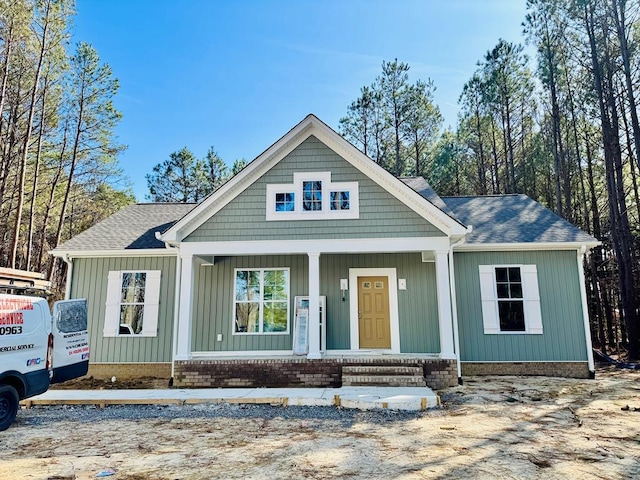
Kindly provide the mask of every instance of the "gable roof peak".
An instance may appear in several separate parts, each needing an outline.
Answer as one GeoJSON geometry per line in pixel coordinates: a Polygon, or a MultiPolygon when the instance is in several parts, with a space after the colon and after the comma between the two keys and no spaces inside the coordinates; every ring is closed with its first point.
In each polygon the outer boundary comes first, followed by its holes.
{"type": "Polygon", "coordinates": [[[210,217],[215,214],[278,163],[308,138],[312,135],[349,163],[421,216],[448,235],[463,235],[468,231],[462,223],[427,200],[418,193],[403,186],[401,182],[368,157],[313,113],[309,113],[306,117],[254,159],[245,168],[206,198],[196,207],[162,234],[163,241],[170,242],[180,241],[210,217]]]}

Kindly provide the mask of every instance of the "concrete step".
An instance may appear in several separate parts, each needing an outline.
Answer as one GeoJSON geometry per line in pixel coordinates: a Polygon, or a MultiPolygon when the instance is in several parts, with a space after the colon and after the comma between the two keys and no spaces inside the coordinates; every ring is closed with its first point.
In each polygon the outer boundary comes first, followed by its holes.
{"type": "Polygon", "coordinates": [[[342,371],[343,376],[348,375],[408,375],[423,376],[423,369],[419,366],[408,366],[404,365],[400,366],[390,366],[386,365],[382,366],[374,365],[366,365],[362,366],[343,366],[342,371]]]}
{"type": "Polygon", "coordinates": [[[352,375],[342,375],[342,386],[380,386],[403,387],[425,387],[426,383],[424,377],[421,375],[368,375],[364,374],[352,375]]]}

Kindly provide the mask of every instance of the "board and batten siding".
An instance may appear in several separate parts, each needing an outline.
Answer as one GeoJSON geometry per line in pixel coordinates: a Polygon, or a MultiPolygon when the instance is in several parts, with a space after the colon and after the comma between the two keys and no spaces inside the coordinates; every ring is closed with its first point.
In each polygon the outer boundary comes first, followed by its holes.
{"type": "Polygon", "coordinates": [[[473,252],[455,253],[454,257],[461,361],[473,362],[510,361],[514,362],[535,361],[587,361],[586,347],[576,251],[538,251],[534,252],[473,252]],[[535,264],[537,268],[543,330],[542,335],[524,334],[485,334],[483,328],[479,273],[478,265],[497,265],[502,264],[535,264]]]}
{"type": "Polygon", "coordinates": [[[194,266],[193,309],[192,340],[191,344],[193,352],[226,351],[285,350],[292,350],[293,316],[293,300],[296,295],[306,295],[308,291],[308,261],[306,256],[296,255],[286,255],[282,256],[255,256],[215,257],[214,265],[209,265],[196,259],[194,266]],[[263,268],[290,268],[290,301],[289,334],[233,334],[234,318],[234,305],[235,269],[245,269],[263,268]],[[222,341],[217,341],[218,334],[222,334],[222,341]]]}
{"type": "MultiPolygon", "coordinates": [[[[350,349],[349,292],[345,292],[345,301],[340,290],[340,279],[349,279],[349,268],[396,268],[397,279],[406,279],[407,289],[398,291],[399,326],[400,334],[400,349],[402,353],[436,353],[440,352],[435,269],[434,262],[422,263],[420,253],[397,254],[321,255],[320,260],[321,295],[327,295],[327,312],[329,319],[327,330],[327,345],[329,349],[350,349]]],[[[357,288],[357,285],[349,285],[349,288],[357,288]]]]}
{"type": "Polygon", "coordinates": [[[174,312],[176,257],[160,256],[158,257],[129,257],[77,258],[73,260],[71,291],[71,298],[86,298],[88,303],[90,348],[91,362],[98,363],[145,363],[172,362],[172,328],[174,312]],[[153,337],[124,336],[103,338],[108,272],[121,270],[138,271],[151,270],[161,270],[159,311],[157,336],[153,337]]]}
{"type": "Polygon", "coordinates": [[[446,236],[440,230],[414,212],[314,137],[310,136],[274,167],[188,236],[184,242],[303,239],[384,238],[403,237],[446,236]],[[340,219],[285,221],[266,221],[266,184],[293,184],[293,172],[327,172],[332,172],[331,182],[346,182],[357,181],[359,186],[359,219],[340,219]]]}
{"type": "MultiPolygon", "coordinates": [[[[294,315],[294,296],[308,294],[308,257],[303,255],[284,255],[280,256],[264,256],[216,257],[214,266],[198,261],[195,266],[192,347],[194,352],[273,350],[291,350],[294,315]],[[236,268],[290,268],[290,333],[286,335],[233,335],[233,318],[234,272],[236,268]],[[222,334],[222,341],[217,341],[218,334],[222,334]]],[[[349,268],[396,268],[398,277],[407,279],[407,290],[398,291],[401,351],[405,353],[438,353],[440,349],[434,263],[421,263],[420,253],[402,254],[320,255],[320,294],[327,296],[327,350],[350,350],[349,296],[347,291],[343,302],[339,279],[348,277],[349,268]]]]}

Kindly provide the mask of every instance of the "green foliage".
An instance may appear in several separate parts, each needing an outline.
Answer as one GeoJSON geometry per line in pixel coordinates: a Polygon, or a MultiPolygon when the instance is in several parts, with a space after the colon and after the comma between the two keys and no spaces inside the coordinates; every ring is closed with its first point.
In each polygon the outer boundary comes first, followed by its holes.
{"type": "Polygon", "coordinates": [[[63,271],[47,260],[47,253],[70,235],[76,234],[133,200],[129,190],[117,188],[124,180],[116,158],[124,147],[115,142],[114,130],[121,118],[113,103],[119,85],[110,68],[101,61],[95,49],[87,43],[80,42],[72,53],[68,52],[75,6],[73,0],[0,0],[0,173],[0,215],[7,220],[0,225],[0,265],[43,271],[49,262],[49,273],[54,283],[64,278],[63,271]]]}
{"type": "Polygon", "coordinates": [[[431,80],[424,81],[419,80],[414,84],[409,83],[409,65],[395,60],[391,62],[383,61],[382,72],[371,85],[362,87],[360,93],[360,97],[349,105],[346,116],[340,119],[340,126],[342,134],[376,162],[397,176],[412,174],[417,175],[422,174],[429,161],[429,154],[438,136],[442,123],[442,117],[438,108],[433,102],[433,94],[435,87],[431,80]]]}
{"type": "Polygon", "coordinates": [[[197,203],[214,191],[244,167],[246,163],[244,159],[236,160],[230,172],[227,166],[217,153],[213,146],[209,149],[205,157],[199,160],[185,147],[178,151],[171,153],[169,159],[153,167],[153,173],[146,175],[149,192],[148,199],[155,202],[197,203]]]}

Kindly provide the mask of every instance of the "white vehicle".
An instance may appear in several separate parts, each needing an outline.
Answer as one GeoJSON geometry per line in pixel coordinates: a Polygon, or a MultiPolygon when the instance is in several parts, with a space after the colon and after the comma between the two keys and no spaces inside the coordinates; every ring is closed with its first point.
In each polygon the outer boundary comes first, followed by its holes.
{"type": "Polygon", "coordinates": [[[57,383],[85,375],[88,371],[89,353],[86,299],[55,302],[52,316],[47,302],[44,298],[0,294],[0,431],[7,429],[14,422],[19,406],[19,401],[45,392],[51,383],[57,383]]]}

